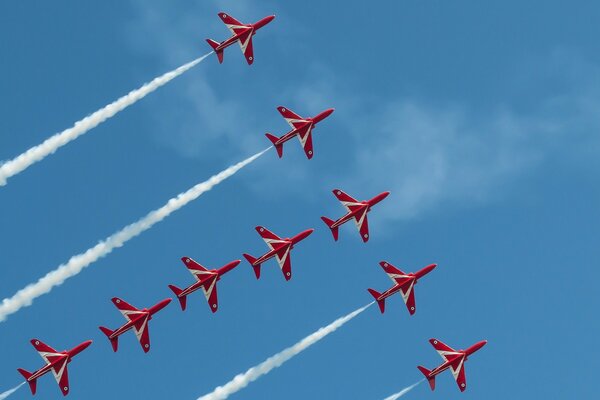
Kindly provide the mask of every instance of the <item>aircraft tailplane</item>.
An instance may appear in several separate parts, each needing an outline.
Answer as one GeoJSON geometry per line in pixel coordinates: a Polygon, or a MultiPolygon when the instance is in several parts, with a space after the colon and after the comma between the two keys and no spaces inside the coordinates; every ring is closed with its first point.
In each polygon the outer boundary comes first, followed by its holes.
{"type": "Polygon", "coordinates": [[[33,375],[32,373],[20,368],[17,368],[18,372],[24,377],[29,385],[30,388],[33,396],[36,392],[36,385],[37,381],[38,380],[34,379],[30,381],[29,378],[33,375]]]}
{"type": "Polygon", "coordinates": [[[422,366],[418,366],[417,368],[421,371],[428,381],[429,384],[432,391],[435,389],[435,376],[430,376],[431,371],[426,368],[422,366]]]}

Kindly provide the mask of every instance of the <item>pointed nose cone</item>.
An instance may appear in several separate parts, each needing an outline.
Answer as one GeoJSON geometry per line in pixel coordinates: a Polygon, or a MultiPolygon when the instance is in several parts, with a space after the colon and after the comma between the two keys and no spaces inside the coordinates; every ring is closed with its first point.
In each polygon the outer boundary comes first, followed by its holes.
{"type": "Polygon", "coordinates": [[[479,342],[478,342],[472,346],[468,349],[467,353],[470,354],[474,353],[483,347],[487,344],[487,340],[483,340],[479,342]]]}
{"type": "Polygon", "coordinates": [[[262,19],[255,24],[254,25],[255,30],[257,30],[261,28],[269,23],[274,19],[275,19],[275,15],[270,15],[272,16],[268,16],[262,19]]]}
{"type": "Polygon", "coordinates": [[[304,231],[293,237],[292,240],[293,243],[297,243],[303,240],[313,233],[314,229],[311,228],[304,231]]]}
{"type": "Polygon", "coordinates": [[[437,267],[437,264],[431,264],[425,267],[417,273],[417,277],[419,278],[424,276],[428,274],[430,272],[437,267]]]}
{"type": "Polygon", "coordinates": [[[76,356],[78,354],[84,350],[92,344],[92,340],[88,340],[80,344],[71,350],[69,352],[69,356],[72,357],[76,356]]]}
{"type": "Polygon", "coordinates": [[[168,298],[161,301],[149,309],[150,314],[153,314],[161,310],[169,304],[172,300],[171,298],[168,298]]]}
{"type": "Polygon", "coordinates": [[[383,192],[376,196],[372,199],[369,202],[371,206],[372,206],[380,202],[389,196],[390,192],[388,191],[384,192],[383,192]]]}
{"type": "Polygon", "coordinates": [[[334,108],[330,108],[320,113],[315,117],[313,118],[313,122],[316,123],[317,123],[323,120],[331,115],[335,110],[334,108]]]}
{"type": "Polygon", "coordinates": [[[230,271],[236,267],[240,264],[241,260],[234,260],[221,268],[221,269],[218,270],[218,274],[221,275],[222,275],[230,271]]]}

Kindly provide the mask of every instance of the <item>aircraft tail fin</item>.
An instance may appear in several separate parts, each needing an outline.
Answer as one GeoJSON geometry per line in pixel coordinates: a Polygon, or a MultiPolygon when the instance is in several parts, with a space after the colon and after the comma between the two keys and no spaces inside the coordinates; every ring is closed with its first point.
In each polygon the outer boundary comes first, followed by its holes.
{"type": "Polygon", "coordinates": [[[338,239],[338,227],[333,227],[334,221],[328,218],[323,216],[321,218],[325,224],[329,227],[331,231],[335,241],[339,240],[338,239]]]}
{"type": "Polygon", "coordinates": [[[17,368],[18,372],[24,377],[29,385],[30,388],[33,396],[36,392],[36,385],[37,381],[38,380],[34,379],[30,381],[29,379],[33,374],[30,372],[20,368],[17,368]]]}
{"type": "Polygon", "coordinates": [[[179,300],[182,311],[185,311],[186,307],[186,295],[182,295],[180,294],[184,291],[183,290],[173,285],[168,285],[169,287],[174,293],[177,297],[178,301],[179,300]]]}
{"type": "Polygon", "coordinates": [[[375,298],[382,314],[384,313],[385,309],[385,299],[378,300],[381,295],[382,294],[370,288],[368,289],[369,293],[375,298]]]}
{"type": "Polygon", "coordinates": [[[223,61],[224,55],[222,48],[221,50],[217,50],[217,48],[221,44],[211,39],[206,39],[207,43],[212,47],[216,54],[220,63],[224,62],[223,61]]]}
{"type": "Polygon", "coordinates": [[[265,135],[272,143],[276,150],[279,157],[280,158],[282,158],[283,152],[283,144],[277,144],[277,143],[279,139],[278,137],[269,133],[266,133],[265,135]]]}
{"type": "Polygon", "coordinates": [[[254,270],[255,275],[257,279],[260,279],[261,265],[262,264],[256,264],[255,266],[255,262],[258,260],[256,258],[248,254],[244,253],[243,255],[246,259],[252,266],[254,270]]]}
{"type": "Polygon", "coordinates": [[[111,335],[115,332],[105,327],[100,326],[99,329],[107,336],[111,343],[114,352],[117,352],[118,346],[118,336],[111,338],[111,335]]]}
{"type": "Polygon", "coordinates": [[[429,384],[432,391],[435,389],[435,376],[430,376],[431,371],[426,368],[422,366],[421,366],[416,367],[420,370],[428,381],[429,384]]]}

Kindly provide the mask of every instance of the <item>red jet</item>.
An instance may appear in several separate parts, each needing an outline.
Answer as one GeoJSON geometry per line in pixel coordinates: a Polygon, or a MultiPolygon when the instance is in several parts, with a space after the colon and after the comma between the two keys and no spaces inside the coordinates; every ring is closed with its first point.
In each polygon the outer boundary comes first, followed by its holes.
{"type": "Polygon", "coordinates": [[[217,56],[220,64],[221,62],[222,64],[224,55],[223,50],[238,41],[249,66],[253,63],[254,59],[253,54],[253,49],[252,38],[258,30],[272,21],[275,17],[274,15],[268,16],[253,24],[244,24],[225,13],[221,12],[219,16],[233,35],[228,39],[220,43],[211,39],[207,39],[208,44],[212,47],[217,56]]]}
{"type": "Polygon", "coordinates": [[[371,209],[375,205],[387,197],[391,192],[383,192],[369,200],[365,201],[358,201],[342,191],[334,188],[333,193],[336,197],[348,211],[348,213],[337,220],[334,221],[326,217],[320,217],[331,230],[335,241],[338,241],[338,230],[339,226],[352,219],[354,219],[361,236],[363,242],[367,242],[369,239],[369,232],[367,214],[371,209]]]}
{"type": "Polygon", "coordinates": [[[266,136],[273,144],[277,151],[279,158],[281,158],[283,154],[283,144],[297,135],[308,159],[313,158],[312,130],[318,123],[326,118],[334,112],[333,108],[328,109],[311,118],[302,118],[292,111],[279,105],[278,110],[286,121],[291,126],[292,130],[280,137],[267,133],[266,136]]]}
{"type": "Polygon", "coordinates": [[[38,370],[32,373],[20,368],[18,370],[26,380],[30,387],[32,394],[36,393],[36,382],[39,377],[51,371],[53,374],[64,396],[69,393],[69,382],[67,366],[75,356],[87,348],[92,343],[91,339],[82,343],[70,350],[59,352],[37,339],[32,339],[31,343],[46,363],[46,365],[38,370]]]}
{"type": "Polygon", "coordinates": [[[115,353],[118,348],[118,340],[119,336],[128,331],[133,329],[139,342],[146,354],[150,349],[150,342],[148,328],[148,322],[152,319],[153,315],[164,308],[171,302],[170,298],[166,299],[147,309],[145,308],[141,310],[116,297],[111,299],[113,303],[123,315],[127,321],[124,325],[114,331],[102,326],[98,328],[107,336],[115,353]]]}
{"type": "Polygon", "coordinates": [[[257,226],[255,229],[264,240],[271,250],[259,258],[256,258],[248,254],[243,254],[243,255],[253,267],[257,279],[260,279],[260,269],[262,263],[274,257],[275,257],[281,269],[285,279],[288,281],[292,278],[290,252],[298,242],[302,241],[312,233],[315,229],[308,229],[291,238],[287,238],[283,239],[261,226],[257,226]]]}
{"type": "Polygon", "coordinates": [[[444,361],[443,364],[430,371],[424,367],[420,366],[417,367],[426,377],[432,390],[435,390],[435,376],[449,368],[450,369],[462,393],[466,388],[466,381],[464,365],[470,355],[482,348],[487,342],[486,340],[481,341],[464,350],[455,350],[435,338],[428,340],[441,356],[444,361]]]}
{"type": "Polygon", "coordinates": [[[181,289],[173,285],[168,286],[176,295],[180,303],[183,312],[186,308],[186,296],[199,289],[202,289],[213,313],[218,310],[218,301],[216,284],[221,278],[221,276],[233,269],[242,261],[236,260],[231,262],[219,269],[208,270],[204,267],[189,257],[183,257],[182,260],[188,269],[197,281],[193,284],[185,289],[181,289]]]}
{"type": "Polygon", "coordinates": [[[411,316],[415,313],[416,309],[414,290],[414,286],[420,278],[432,271],[438,264],[432,264],[427,266],[415,273],[405,273],[389,263],[381,260],[380,265],[387,274],[394,284],[394,286],[381,294],[373,289],[368,289],[368,290],[377,302],[382,314],[385,312],[385,299],[396,293],[400,292],[411,316]]]}

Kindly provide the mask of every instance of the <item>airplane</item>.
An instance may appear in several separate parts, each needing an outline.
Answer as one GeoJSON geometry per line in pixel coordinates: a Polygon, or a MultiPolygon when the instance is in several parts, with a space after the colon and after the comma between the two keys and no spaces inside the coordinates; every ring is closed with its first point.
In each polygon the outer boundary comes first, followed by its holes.
{"type": "Polygon", "coordinates": [[[373,289],[368,289],[369,293],[374,297],[377,302],[381,312],[383,314],[385,310],[385,299],[396,293],[400,292],[410,314],[411,315],[415,314],[416,308],[414,290],[414,286],[418,281],[421,278],[433,270],[438,264],[431,264],[416,272],[406,274],[391,264],[385,261],[381,261],[380,264],[383,269],[387,274],[394,284],[394,286],[381,294],[373,289]]]}
{"type": "Polygon", "coordinates": [[[183,312],[186,308],[186,296],[199,289],[202,289],[213,313],[218,310],[218,305],[217,288],[216,284],[221,278],[221,276],[233,269],[242,261],[240,260],[235,260],[218,269],[209,270],[204,267],[189,257],[180,258],[197,281],[185,289],[181,289],[173,285],[168,286],[176,295],[180,303],[183,312]]]}
{"type": "Polygon", "coordinates": [[[283,239],[261,226],[256,226],[256,230],[270,248],[270,251],[258,258],[256,258],[248,254],[243,254],[243,255],[253,267],[257,279],[260,279],[260,269],[262,263],[274,257],[275,257],[281,269],[285,279],[288,281],[292,278],[290,252],[298,242],[302,241],[312,233],[315,229],[308,229],[291,238],[285,238],[283,239]]]}
{"type": "Polygon", "coordinates": [[[236,42],[239,42],[239,44],[248,64],[251,65],[254,60],[252,38],[258,30],[272,21],[275,17],[274,15],[268,16],[253,24],[243,24],[231,16],[223,12],[219,12],[219,16],[233,35],[224,41],[220,43],[211,39],[206,40],[213,49],[217,56],[220,64],[221,62],[222,64],[224,55],[223,50],[236,42]]]}
{"type": "Polygon", "coordinates": [[[461,392],[463,392],[466,388],[466,381],[464,365],[470,355],[482,348],[487,342],[487,340],[481,340],[465,350],[455,350],[438,340],[432,338],[429,341],[435,349],[440,355],[445,362],[431,371],[421,365],[417,367],[423,374],[428,381],[432,391],[435,389],[435,376],[449,368],[453,375],[461,392]]]}
{"type": "Polygon", "coordinates": [[[369,239],[369,232],[367,214],[371,209],[375,205],[387,197],[391,192],[383,192],[369,200],[365,201],[359,201],[353,198],[339,189],[334,189],[333,193],[336,197],[348,211],[348,213],[335,221],[332,220],[326,217],[320,217],[331,230],[335,241],[338,241],[338,230],[339,226],[352,219],[354,219],[361,236],[363,242],[367,242],[369,239]]]}
{"type": "Polygon", "coordinates": [[[67,367],[74,357],[88,347],[92,342],[91,340],[85,341],[72,349],[59,352],[37,339],[31,339],[31,343],[46,363],[45,366],[34,372],[29,372],[19,367],[18,371],[26,380],[30,387],[32,394],[35,395],[37,379],[43,375],[51,371],[55,378],[64,396],[68,394],[70,389],[69,384],[68,371],[67,367]]]}
{"type": "Polygon", "coordinates": [[[140,344],[146,354],[150,349],[150,341],[148,329],[148,322],[152,319],[153,315],[168,305],[172,299],[168,298],[161,301],[148,309],[139,309],[129,304],[120,298],[115,297],[111,299],[113,303],[123,315],[127,321],[126,323],[114,331],[102,326],[98,328],[107,336],[111,343],[114,352],[117,352],[118,346],[118,340],[119,336],[128,331],[133,329],[140,344]]]}
{"type": "Polygon", "coordinates": [[[312,130],[318,123],[326,118],[333,113],[334,109],[330,108],[311,118],[303,118],[298,115],[289,109],[279,105],[277,109],[290,126],[291,126],[292,130],[280,137],[275,136],[269,133],[266,133],[266,137],[272,142],[276,149],[280,159],[283,154],[283,144],[297,135],[308,159],[313,158],[312,130]]]}

